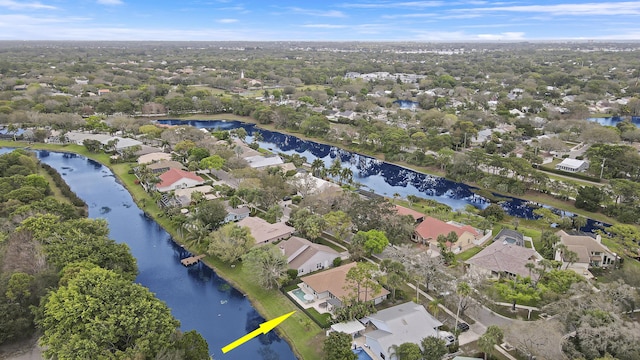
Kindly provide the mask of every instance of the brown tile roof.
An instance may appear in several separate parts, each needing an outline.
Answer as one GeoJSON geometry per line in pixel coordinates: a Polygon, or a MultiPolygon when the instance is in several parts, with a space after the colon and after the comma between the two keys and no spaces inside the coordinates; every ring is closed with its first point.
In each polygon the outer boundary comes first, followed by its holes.
{"type": "Polygon", "coordinates": [[[287,240],[280,242],[279,247],[284,251],[284,255],[287,257],[290,269],[297,269],[319,252],[324,252],[332,255],[339,256],[339,253],[333,249],[327,246],[319,244],[316,244],[306,239],[294,236],[287,240]]]}
{"type": "Polygon", "coordinates": [[[600,243],[595,239],[587,235],[573,235],[569,234],[563,230],[561,230],[555,233],[560,237],[561,243],[567,246],[567,249],[574,252],[578,255],[578,259],[577,263],[591,263],[591,252],[601,252],[609,254],[613,257],[613,253],[605,246],[600,243]]]}
{"type": "Polygon", "coordinates": [[[178,162],[179,161],[167,160],[162,160],[157,162],[151,163],[147,165],[147,168],[151,170],[164,169],[164,168],[171,169],[176,168],[174,169],[179,169],[184,170],[185,168],[182,163],[178,162]]]}
{"type": "Polygon", "coordinates": [[[273,224],[271,224],[265,220],[258,217],[247,217],[236,223],[240,226],[245,226],[249,228],[252,235],[256,241],[256,244],[261,244],[271,240],[282,238],[291,235],[295,230],[294,228],[280,222],[273,224]]]}
{"type": "Polygon", "coordinates": [[[456,233],[460,237],[464,232],[468,232],[475,236],[480,235],[474,228],[468,225],[458,226],[444,222],[444,221],[430,217],[426,217],[423,222],[418,225],[415,230],[423,239],[430,239],[437,240],[438,235],[442,235],[446,236],[452,231],[456,233]]]}
{"type": "Polygon", "coordinates": [[[500,241],[496,241],[465,262],[494,272],[506,272],[519,275],[524,277],[529,276],[529,270],[525,266],[526,263],[535,261],[538,257],[535,250],[500,241]]]}
{"type": "Polygon", "coordinates": [[[200,182],[205,182],[202,178],[195,174],[190,172],[179,169],[174,168],[167,171],[159,176],[160,182],[155,187],[160,188],[168,187],[183,178],[188,178],[200,182]]]}
{"type": "Polygon", "coordinates": [[[404,207],[399,205],[395,205],[395,208],[398,214],[402,216],[406,215],[410,215],[411,216],[417,221],[423,218],[425,218],[425,214],[419,212],[409,208],[404,207]]]}
{"type": "MultiPolygon", "coordinates": [[[[302,281],[310,287],[317,293],[321,293],[327,291],[337,298],[342,299],[348,296],[352,293],[351,289],[345,289],[347,272],[358,264],[354,262],[320,272],[300,278],[302,281]]],[[[367,299],[372,299],[389,294],[390,293],[386,289],[382,288],[380,293],[374,294],[369,290],[367,295],[367,299]]],[[[364,296],[361,297],[363,300],[364,296]]]]}

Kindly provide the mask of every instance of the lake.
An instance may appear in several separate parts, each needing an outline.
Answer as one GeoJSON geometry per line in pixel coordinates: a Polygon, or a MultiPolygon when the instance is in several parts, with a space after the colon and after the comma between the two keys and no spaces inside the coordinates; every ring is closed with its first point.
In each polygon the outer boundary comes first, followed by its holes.
{"type": "MultiPolygon", "coordinates": [[[[620,117],[602,117],[598,118],[587,118],[588,121],[596,122],[604,126],[616,126],[616,125],[624,120],[624,118],[620,117]]],[[[635,116],[631,116],[631,121],[636,127],[640,127],[640,117],[635,116]]]]}

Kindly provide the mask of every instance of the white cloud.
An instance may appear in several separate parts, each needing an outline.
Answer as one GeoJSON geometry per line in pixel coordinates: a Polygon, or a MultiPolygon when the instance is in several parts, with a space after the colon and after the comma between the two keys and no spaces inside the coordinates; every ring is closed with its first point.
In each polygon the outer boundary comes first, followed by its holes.
{"type": "Polygon", "coordinates": [[[339,5],[340,7],[349,8],[361,8],[365,9],[386,8],[418,8],[435,7],[439,7],[445,5],[446,3],[442,1],[410,1],[406,2],[394,2],[358,3],[344,3],[339,5]]]}
{"type": "Polygon", "coordinates": [[[309,28],[315,28],[332,29],[344,28],[348,27],[344,25],[328,24],[304,24],[306,25],[302,25],[302,27],[309,28]]]}
{"type": "Polygon", "coordinates": [[[226,18],[225,19],[221,19],[215,20],[219,23],[228,24],[238,22],[238,19],[226,18]]]}
{"type": "Polygon", "coordinates": [[[323,10],[307,9],[295,7],[290,7],[289,10],[299,14],[314,16],[327,17],[343,18],[347,16],[343,12],[335,10],[323,10]]]}
{"type": "Polygon", "coordinates": [[[640,15],[640,1],[630,1],[628,2],[612,2],[571,4],[537,5],[522,5],[478,8],[463,9],[463,11],[468,11],[473,12],[477,11],[488,12],[512,12],[535,13],[543,13],[551,15],[571,15],[575,16],[592,15],[602,16],[603,15],[640,15]]]}
{"type": "Polygon", "coordinates": [[[521,40],[525,39],[524,37],[525,33],[523,32],[502,32],[504,33],[494,34],[480,34],[476,35],[477,38],[481,40],[489,40],[493,41],[498,40],[505,40],[510,41],[517,40],[521,40]]]}
{"type": "Polygon", "coordinates": [[[98,5],[99,4],[106,5],[122,5],[123,3],[123,1],[121,0],[97,0],[98,5]]]}
{"type": "Polygon", "coordinates": [[[429,18],[434,17],[437,15],[433,13],[414,13],[412,14],[408,14],[388,15],[384,15],[381,17],[387,19],[408,18],[429,18]]]}
{"type": "Polygon", "coordinates": [[[12,10],[33,9],[51,9],[49,10],[58,9],[54,6],[48,5],[43,4],[39,2],[19,2],[12,0],[0,0],[0,7],[4,7],[12,10]]]}

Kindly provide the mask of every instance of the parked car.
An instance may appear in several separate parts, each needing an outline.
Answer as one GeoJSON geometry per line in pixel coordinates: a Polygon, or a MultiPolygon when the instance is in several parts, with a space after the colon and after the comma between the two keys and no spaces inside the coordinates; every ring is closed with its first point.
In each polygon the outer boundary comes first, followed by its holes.
{"type": "Polygon", "coordinates": [[[468,324],[464,322],[462,322],[457,324],[457,330],[460,332],[465,332],[469,330],[470,328],[468,324]]]}
{"type": "Polygon", "coordinates": [[[448,346],[452,345],[456,340],[454,335],[452,333],[445,331],[440,331],[439,334],[440,338],[444,340],[445,341],[445,345],[448,346]]]}

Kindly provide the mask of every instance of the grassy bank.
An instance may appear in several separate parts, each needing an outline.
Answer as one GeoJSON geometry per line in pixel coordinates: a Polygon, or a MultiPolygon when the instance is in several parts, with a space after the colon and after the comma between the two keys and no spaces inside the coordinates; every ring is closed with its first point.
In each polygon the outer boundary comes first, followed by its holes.
{"type": "MultiPolygon", "coordinates": [[[[102,153],[98,154],[89,152],[84,146],[76,145],[30,144],[24,142],[0,141],[0,147],[29,147],[35,149],[75,153],[99,162],[111,169],[116,176],[127,189],[138,205],[179,242],[183,242],[179,236],[174,224],[167,218],[163,216],[163,212],[144,190],[141,186],[135,184],[136,176],[128,173],[132,163],[110,164],[108,155],[102,153]]],[[[211,256],[204,259],[206,264],[211,267],[222,277],[247,296],[256,310],[267,320],[298,309],[289,300],[277,290],[265,290],[256,284],[250,273],[244,271],[241,265],[232,267],[211,256]]],[[[298,358],[305,359],[321,359],[322,342],[324,337],[321,329],[303,313],[298,312],[275,329],[291,346],[298,358]]]]}

